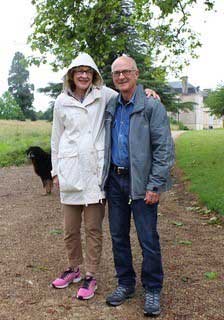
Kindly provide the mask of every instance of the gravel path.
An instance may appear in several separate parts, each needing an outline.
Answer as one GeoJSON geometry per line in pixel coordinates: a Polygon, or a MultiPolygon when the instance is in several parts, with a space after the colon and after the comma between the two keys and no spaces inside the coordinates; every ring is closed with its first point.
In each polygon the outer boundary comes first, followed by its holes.
{"type": "MultiPolygon", "coordinates": [[[[97,293],[92,300],[82,302],[72,298],[79,285],[72,285],[64,290],[55,290],[50,287],[51,280],[66,266],[66,257],[63,241],[63,219],[57,190],[54,190],[51,196],[43,196],[40,179],[33,172],[32,166],[28,165],[20,167],[0,168],[0,246],[1,250],[0,263],[1,284],[0,289],[0,320],[94,320],[139,320],[144,319],[142,312],[143,304],[143,294],[140,281],[141,253],[134,228],[132,225],[131,237],[135,269],[138,274],[136,296],[118,308],[111,308],[105,305],[105,296],[116,286],[107,216],[104,220],[104,244],[97,293]]],[[[187,192],[180,178],[180,172],[176,169],[173,174],[175,183],[171,191],[163,195],[159,209],[159,227],[163,257],[165,276],[164,288],[162,296],[162,313],[159,319],[168,320],[224,320],[224,292],[223,225],[210,224],[210,219],[213,215],[206,215],[206,209],[200,206],[195,196],[187,192]],[[217,272],[217,278],[210,280],[206,278],[205,272],[217,272]]]]}

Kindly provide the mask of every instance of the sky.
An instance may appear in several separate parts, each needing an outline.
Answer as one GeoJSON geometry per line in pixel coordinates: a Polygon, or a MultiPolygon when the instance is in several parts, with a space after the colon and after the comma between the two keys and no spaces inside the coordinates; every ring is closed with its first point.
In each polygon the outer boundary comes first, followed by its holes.
{"type": "MultiPolygon", "coordinates": [[[[214,89],[219,83],[224,82],[224,43],[223,39],[224,21],[224,0],[216,0],[216,12],[202,12],[200,5],[192,11],[191,25],[194,30],[201,33],[201,41],[203,45],[198,51],[199,57],[197,60],[192,60],[189,67],[184,68],[183,72],[183,76],[188,76],[188,81],[193,85],[198,86],[202,89],[210,88],[214,89]]],[[[26,42],[28,36],[31,32],[30,26],[35,15],[34,7],[31,4],[31,0],[8,0],[1,4],[0,17],[0,91],[0,95],[9,88],[7,81],[9,71],[15,51],[20,51],[26,56],[33,54],[26,42]]],[[[60,82],[61,75],[52,72],[49,66],[43,64],[42,66],[29,68],[30,76],[30,83],[34,84],[36,89],[46,86],[48,82],[60,82]]],[[[49,98],[44,95],[39,93],[35,89],[34,104],[35,109],[44,111],[48,108],[49,98]]],[[[170,75],[169,78],[170,81],[179,80],[170,75]]],[[[202,0],[197,1],[199,4],[202,0]]]]}

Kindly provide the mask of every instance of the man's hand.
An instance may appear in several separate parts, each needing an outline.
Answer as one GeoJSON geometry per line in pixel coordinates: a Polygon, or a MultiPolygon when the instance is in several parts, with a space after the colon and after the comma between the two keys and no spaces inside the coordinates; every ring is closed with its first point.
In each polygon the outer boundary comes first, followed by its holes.
{"type": "Polygon", "coordinates": [[[57,175],[53,177],[53,183],[58,189],[59,187],[59,180],[57,175]]]}
{"type": "Polygon", "coordinates": [[[145,196],[145,200],[144,198],[146,204],[156,204],[159,200],[160,195],[156,193],[151,191],[147,191],[145,196]]]}
{"type": "Polygon", "coordinates": [[[153,98],[160,100],[160,97],[155,91],[148,88],[146,88],[145,91],[145,93],[148,99],[150,96],[153,96],[153,98]]]}

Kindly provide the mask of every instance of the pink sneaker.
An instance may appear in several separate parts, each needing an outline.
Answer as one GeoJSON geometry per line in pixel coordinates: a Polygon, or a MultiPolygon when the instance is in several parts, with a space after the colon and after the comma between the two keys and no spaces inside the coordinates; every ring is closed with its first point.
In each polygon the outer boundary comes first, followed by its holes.
{"type": "Polygon", "coordinates": [[[75,270],[71,268],[69,268],[64,272],[63,272],[61,276],[52,282],[52,286],[55,288],[65,288],[70,285],[68,284],[75,283],[76,283],[80,281],[81,280],[80,271],[78,267],[77,271],[73,271],[75,270]]]}
{"type": "Polygon", "coordinates": [[[94,292],[95,292],[97,288],[96,279],[90,276],[86,276],[84,279],[82,286],[79,289],[77,294],[77,298],[81,300],[86,300],[92,298],[94,296],[94,292]]]}

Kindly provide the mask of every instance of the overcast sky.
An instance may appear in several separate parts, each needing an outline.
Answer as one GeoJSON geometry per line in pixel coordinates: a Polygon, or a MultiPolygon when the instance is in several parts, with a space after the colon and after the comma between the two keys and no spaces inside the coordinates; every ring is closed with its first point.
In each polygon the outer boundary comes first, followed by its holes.
{"type": "MultiPolygon", "coordinates": [[[[223,39],[224,21],[224,0],[216,0],[216,4],[217,12],[202,12],[199,7],[193,11],[191,24],[193,29],[201,33],[201,40],[204,46],[199,50],[200,58],[192,61],[190,66],[184,69],[183,75],[188,75],[189,82],[194,85],[203,88],[214,88],[224,80],[224,43],[223,39]]],[[[30,25],[34,16],[34,9],[29,0],[8,0],[1,3],[0,20],[0,75],[0,96],[8,87],[7,80],[9,71],[13,57],[16,51],[20,51],[26,56],[32,54],[29,48],[26,44],[27,37],[30,33],[30,25]]],[[[60,78],[58,74],[53,73],[48,66],[42,66],[38,68],[34,67],[30,68],[30,82],[35,84],[35,89],[46,86],[48,82],[59,82],[60,78]]],[[[49,99],[43,95],[35,92],[35,98],[34,105],[37,110],[47,110],[49,99]]],[[[169,80],[176,80],[171,75],[169,80]]]]}

